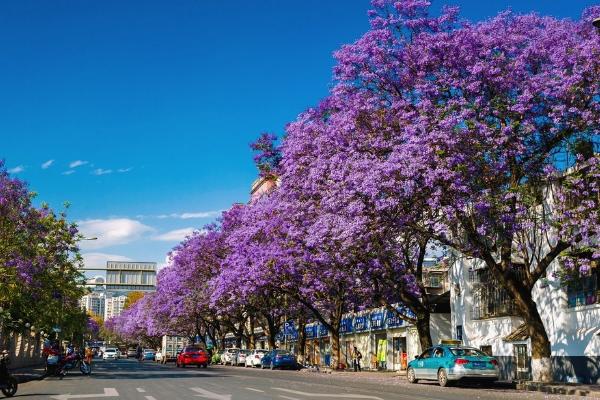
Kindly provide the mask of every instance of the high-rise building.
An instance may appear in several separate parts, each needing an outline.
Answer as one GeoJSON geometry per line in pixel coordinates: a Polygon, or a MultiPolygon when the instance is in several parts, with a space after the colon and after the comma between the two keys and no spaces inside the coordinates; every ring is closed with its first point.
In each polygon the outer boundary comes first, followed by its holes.
{"type": "Polygon", "coordinates": [[[105,311],[105,300],[106,300],[104,292],[94,291],[83,296],[79,301],[80,307],[88,312],[92,313],[99,316],[104,317],[105,311]]]}
{"type": "Polygon", "coordinates": [[[127,298],[125,295],[113,296],[108,295],[106,298],[105,307],[104,319],[106,320],[110,318],[119,316],[123,310],[125,305],[125,302],[127,298]]]}

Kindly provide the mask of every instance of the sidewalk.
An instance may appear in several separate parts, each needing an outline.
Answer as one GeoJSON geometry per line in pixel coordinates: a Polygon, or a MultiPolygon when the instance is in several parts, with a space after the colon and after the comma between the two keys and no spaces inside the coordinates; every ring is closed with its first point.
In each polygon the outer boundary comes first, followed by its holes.
{"type": "Polygon", "coordinates": [[[587,396],[585,397],[600,399],[600,385],[591,385],[572,383],[574,384],[566,383],[551,383],[529,382],[517,383],[517,390],[534,391],[550,394],[564,395],[581,396],[587,396]]]}
{"type": "Polygon", "coordinates": [[[42,380],[44,377],[45,370],[43,365],[39,365],[37,366],[27,367],[10,370],[11,374],[17,379],[19,383],[24,383],[35,380],[42,380]]]}

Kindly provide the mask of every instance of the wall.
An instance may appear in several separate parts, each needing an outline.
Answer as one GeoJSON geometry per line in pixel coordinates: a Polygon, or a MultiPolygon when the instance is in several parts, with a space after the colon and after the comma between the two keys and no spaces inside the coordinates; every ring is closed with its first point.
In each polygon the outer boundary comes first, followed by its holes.
{"type": "Polygon", "coordinates": [[[11,334],[0,337],[0,348],[9,350],[10,364],[11,369],[40,365],[44,363],[42,355],[43,344],[39,337],[26,336],[22,335],[11,334]]]}

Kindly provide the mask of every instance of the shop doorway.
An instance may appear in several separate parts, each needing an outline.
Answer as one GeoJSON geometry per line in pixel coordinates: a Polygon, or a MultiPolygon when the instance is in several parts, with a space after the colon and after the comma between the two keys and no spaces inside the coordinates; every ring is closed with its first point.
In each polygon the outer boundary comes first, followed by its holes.
{"type": "Polygon", "coordinates": [[[387,369],[387,336],[384,332],[383,334],[375,334],[375,345],[376,353],[375,353],[377,361],[376,370],[383,370],[387,369]]]}
{"type": "Polygon", "coordinates": [[[400,370],[406,370],[408,361],[407,356],[406,337],[394,337],[392,340],[392,368],[397,371],[400,370]]]}

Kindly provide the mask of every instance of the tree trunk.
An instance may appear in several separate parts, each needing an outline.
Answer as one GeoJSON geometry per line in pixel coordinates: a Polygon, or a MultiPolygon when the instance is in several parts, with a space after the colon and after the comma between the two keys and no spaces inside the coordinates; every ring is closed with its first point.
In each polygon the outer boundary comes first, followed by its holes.
{"type": "Polygon", "coordinates": [[[417,317],[416,326],[419,337],[421,347],[421,351],[424,351],[428,348],[432,346],[432,342],[430,328],[430,314],[429,310],[425,309],[421,309],[416,313],[417,317]]]}
{"type": "Polygon", "coordinates": [[[268,338],[269,348],[271,349],[275,349],[276,347],[276,342],[277,328],[274,319],[269,315],[267,316],[266,316],[268,331],[268,338]]]}
{"type": "Polygon", "coordinates": [[[306,320],[302,317],[298,319],[298,362],[303,365],[305,363],[306,345],[306,331],[305,333],[306,320]]]}
{"type": "Polygon", "coordinates": [[[551,344],[548,337],[536,304],[529,292],[524,293],[520,291],[515,297],[516,303],[521,315],[527,324],[531,343],[531,350],[532,358],[531,362],[532,380],[539,382],[553,382],[553,371],[551,359],[551,344]]]}
{"type": "Polygon", "coordinates": [[[339,329],[334,329],[330,331],[331,344],[332,346],[331,362],[330,367],[337,370],[340,367],[341,357],[340,338],[339,329]]]}

